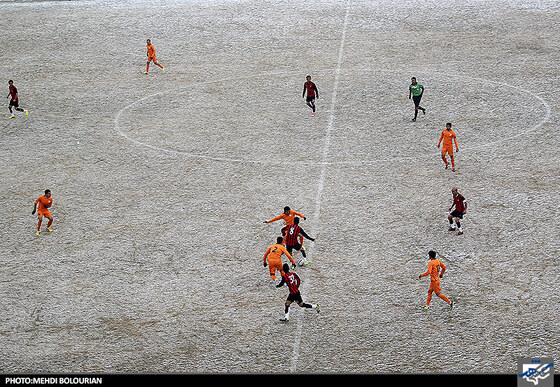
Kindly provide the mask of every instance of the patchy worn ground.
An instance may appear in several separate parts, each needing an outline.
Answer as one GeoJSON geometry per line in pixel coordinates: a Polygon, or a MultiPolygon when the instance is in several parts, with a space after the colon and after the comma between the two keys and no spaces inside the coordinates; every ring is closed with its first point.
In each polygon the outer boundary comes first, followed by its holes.
{"type": "Polygon", "coordinates": [[[558,102],[555,84],[558,80],[559,5],[554,1],[464,1],[459,8],[451,1],[248,1],[152,1],[0,2],[0,25],[6,34],[0,68],[2,83],[12,78],[30,115],[9,120],[7,108],[0,129],[3,231],[0,246],[0,372],[257,373],[267,372],[514,373],[520,356],[559,358],[559,209],[558,102]],[[262,223],[279,214],[286,204],[307,215],[301,226],[317,241],[306,244],[313,264],[296,270],[301,277],[303,299],[321,304],[321,314],[293,307],[290,324],[280,325],[287,290],[272,287],[261,257],[283,225],[262,223]],[[429,249],[440,251],[448,268],[442,282],[443,293],[457,301],[452,311],[435,296],[430,310],[422,312],[429,280],[416,278],[426,270],[429,249]],[[34,200],[48,187],[53,191],[54,232],[35,236],[36,221],[31,212],[34,200]],[[444,169],[436,145],[445,122],[452,122],[458,136],[457,173],[444,169]],[[446,218],[454,185],[466,197],[469,207],[462,236],[447,232],[446,218]],[[413,75],[427,88],[422,102],[428,112],[412,123],[413,106],[406,89],[413,75]],[[300,95],[308,73],[319,87],[318,115],[312,118],[300,95]],[[165,72],[153,66],[145,76],[145,39],[152,39],[165,72]]]}

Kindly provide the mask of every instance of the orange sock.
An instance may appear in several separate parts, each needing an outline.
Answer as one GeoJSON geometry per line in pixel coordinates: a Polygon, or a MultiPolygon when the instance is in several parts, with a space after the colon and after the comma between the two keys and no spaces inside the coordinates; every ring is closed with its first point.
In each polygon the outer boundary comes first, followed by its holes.
{"type": "Polygon", "coordinates": [[[448,303],[450,303],[450,300],[444,295],[440,293],[438,296],[439,297],[448,303]]]}
{"type": "Polygon", "coordinates": [[[426,305],[429,306],[432,298],[432,293],[428,293],[427,301],[426,305]]]}
{"type": "Polygon", "coordinates": [[[451,158],[451,162],[453,169],[455,167],[454,158],[451,158]]]}
{"type": "Polygon", "coordinates": [[[53,222],[53,220],[49,220],[47,227],[50,228],[50,227],[53,222]]]}
{"type": "Polygon", "coordinates": [[[37,231],[40,231],[40,229],[42,222],[40,219],[38,222],[37,229],[37,231]]]}
{"type": "Polygon", "coordinates": [[[146,71],[147,72],[148,72],[150,64],[150,62],[147,62],[146,71]]]}
{"type": "Polygon", "coordinates": [[[155,64],[161,68],[163,68],[163,66],[157,62],[155,64]]]}

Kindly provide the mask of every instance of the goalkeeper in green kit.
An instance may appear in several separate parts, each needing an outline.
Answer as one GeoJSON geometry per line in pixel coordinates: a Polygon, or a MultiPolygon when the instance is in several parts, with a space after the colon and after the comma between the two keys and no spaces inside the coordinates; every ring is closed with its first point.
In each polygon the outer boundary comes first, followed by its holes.
{"type": "Polygon", "coordinates": [[[423,114],[426,114],[426,109],[420,106],[420,101],[422,97],[424,91],[424,87],[422,84],[418,83],[415,77],[411,77],[411,83],[409,87],[409,99],[413,99],[415,107],[415,113],[414,117],[411,121],[416,121],[418,113],[418,110],[422,110],[423,114]]]}

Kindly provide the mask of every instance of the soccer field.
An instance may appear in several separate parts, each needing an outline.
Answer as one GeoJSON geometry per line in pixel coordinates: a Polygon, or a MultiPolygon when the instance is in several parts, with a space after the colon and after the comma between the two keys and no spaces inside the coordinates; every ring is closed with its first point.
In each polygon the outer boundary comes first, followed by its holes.
{"type": "Polygon", "coordinates": [[[0,1],[0,25],[5,33],[0,72],[7,96],[9,78],[18,88],[21,106],[30,112],[8,120],[7,98],[0,122],[0,152],[3,201],[0,247],[0,373],[9,373],[451,373],[515,373],[519,357],[550,357],[560,362],[560,248],[558,95],[560,2],[551,0],[383,1],[372,0],[272,1],[235,0],[111,1],[0,1]],[[285,205],[307,216],[300,225],[316,242],[305,241],[311,265],[296,268],[304,301],[321,305],[321,313],[292,304],[289,323],[281,324],[288,288],[275,288],[262,262],[264,252],[278,237],[284,222],[262,223],[280,214],[285,205]],[[440,252],[448,269],[441,281],[442,292],[456,302],[453,309],[434,295],[430,310],[423,310],[430,279],[417,277],[427,269],[429,249],[440,252]],[[47,188],[53,190],[53,231],[35,235],[37,218],[31,214],[33,203],[47,188]],[[437,143],[447,121],[457,134],[456,172],[444,169],[437,143]],[[452,187],[457,187],[468,203],[461,237],[447,230],[452,187]],[[414,106],[407,93],[413,75],[425,88],[422,105],[428,110],[413,123],[414,106]],[[306,75],[311,75],[319,91],[316,117],[301,97],[306,75]],[[146,75],[146,39],[151,39],[164,72],[153,64],[146,75]]]}

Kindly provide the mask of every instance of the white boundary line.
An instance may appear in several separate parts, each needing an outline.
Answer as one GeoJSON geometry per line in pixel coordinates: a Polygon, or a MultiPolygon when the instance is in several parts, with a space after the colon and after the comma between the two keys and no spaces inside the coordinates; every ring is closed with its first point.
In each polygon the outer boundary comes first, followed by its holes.
{"type": "MultiPolygon", "coordinates": [[[[331,134],[333,130],[338,87],[342,70],[342,65],[344,54],[344,48],[349,18],[350,0],[347,0],[344,21],[339,48],[337,63],[329,112],[330,112],[323,149],[322,161],[301,161],[300,164],[320,165],[321,169],[318,184],[313,222],[318,222],[321,214],[322,194],[324,187],[327,167],[334,165],[360,165],[373,164],[393,161],[394,158],[371,160],[359,160],[328,162],[331,142],[331,134]]],[[[137,140],[127,135],[120,129],[119,120],[122,114],[127,110],[145,100],[174,91],[194,86],[239,80],[252,77],[234,77],[195,83],[145,96],[129,104],[117,112],[114,121],[114,126],[119,135],[140,146],[146,147],[156,151],[214,161],[271,165],[283,165],[286,161],[279,161],[246,159],[209,156],[155,146],[137,140]]],[[[526,93],[537,99],[545,108],[546,112],[541,121],[528,129],[504,139],[484,143],[478,146],[462,148],[462,155],[466,150],[474,151],[526,135],[536,130],[549,120],[551,113],[550,105],[540,96],[524,88],[497,81],[463,75],[453,74],[453,76],[475,80],[485,83],[490,83],[514,89],[519,92],[526,93]]],[[[303,321],[300,317],[297,323],[290,368],[290,372],[296,372],[298,363],[303,329],[303,321]]],[[[352,68],[352,70],[371,71],[387,71],[396,72],[396,70],[391,70],[364,68],[352,68]]],[[[420,155],[400,156],[399,159],[409,159],[422,157],[420,155]]],[[[313,286],[309,277],[303,284],[301,288],[313,286]]],[[[283,75],[287,72],[271,72],[262,75],[283,75]]],[[[315,73],[327,72],[331,70],[320,70],[315,73]]],[[[438,157],[437,151],[433,153],[438,157]]],[[[432,157],[431,153],[425,155],[432,157]]]]}
{"type": "MultiPolygon", "coordinates": [[[[114,128],[119,135],[139,146],[146,147],[158,152],[207,160],[234,163],[242,163],[268,165],[285,165],[285,160],[264,160],[218,157],[154,146],[138,140],[128,135],[121,130],[119,120],[125,111],[146,100],[175,91],[209,84],[253,78],[254,74],[246,77],[233,77],[216,80],[194,83],[145,96],[129,104],[117,112],[114,119],[114,128]]],[[[502,137],[497,140],[470,147],[461,147],[461,153],[480,150],[526,135],[537,130],[551,118],[551,107],[542,97],[525,88],[493,80],[465,75],[440,73],[438,76],[465,78],[469,80],[474,80],[484,83],[489,83],[509,88],[521,93],[530,95],[541,103],[546,111],[539,122],[528,129],[514,134],[508,137],[502,137]]],[[[328,161],[328,150],[321,160],[291,161],[303,166],[345,165],[352,166],[364,166],[370,164],[379,164],[395,161],[395,156],[381,159],[365,160],[328,161]]],[[[422,157],[439,158],[439,151],[435,148],[433,153],[418,154],[407,156],[403,155],[398,157],[399,160],[408,159],[418,159],[422,157]]],[[[352,70],[364,72],[369,71],[396,72],[396,70],[361,68],[352,68],[352,70]]],[[[342,68],[336,67],[336,73],[335,86],[338,86],[339,79],[342,68]]],[[[260,74],[265,76],[278,75],[285,75],[287,71],[260,74]]],[[[331,108],[327,111],[331,113],[329,121],[333,120],[334,106],[331,102],[331,108]]],[[[325,142],[330,146],[331,137],[328,131],[325,142]]],[[[333,69],[316,70],[315,73],[325,73],[333,69]]],[[[333,96],[336,100],[336,89],[333,89],[333,96]]],[[[332,121],[328,124],[332,129],[332,121]]]]}
{"type": "MultiPolygon", "coordinates": [[[[336,68],[330,107],[330,112],[323,149],[322,165],[318,184],[313,221],[316,226],[319,221],[321,212],[322,198],[322,193],[324,189],[325,179],[328,162],[328,157],[330,149],[331,139],[331,133],[333,129],[335,112],[335,107],[337,103],[337,93],[344,53],[344,48],[349,17],[350,4],[350,0],[347,0],[345,14],[340,43],[336,68]]],[[[295,373],[299,359],[299,352],[301,341],[303,326],[301,317],[297,322],[296,332],[292,357],[291,362],[290,371],[295,373]]],[[[302,283],[302,288],[312,286],[312,282],[310,278],[306,278],[306,281],[302,283]]],[[[301,294],[306,294],[303,290],[301,294]]]]}

